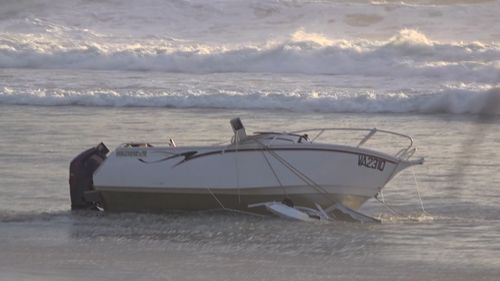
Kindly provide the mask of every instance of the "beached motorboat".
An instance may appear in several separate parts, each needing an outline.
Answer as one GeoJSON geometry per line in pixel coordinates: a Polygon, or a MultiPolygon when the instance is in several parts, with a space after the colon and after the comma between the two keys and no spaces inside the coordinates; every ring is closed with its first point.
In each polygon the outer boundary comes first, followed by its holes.
{"type": "Polygon", "coordinates": [[[276,211],[287,216],[287,208],[298,206],[311,210],[318,210],[319,217],[328,212],[345,209],[355,212],[362,204],[379,193],[382,189],[397,173],[410,166],[424,163],[422,158],[410,160],[415,151],[411,137],[393,132],[374,129],[324,128],[292,132],[258,132],[248,136],[240,119],[236,118],[230,121],[234,134],[229,144],[208,146],[176,146],[172,140],[168,145],[158,146],[147,143],[124,143],[111,152],[102,143],[81,153],[70,164],[70,185],[72,209],[84,209],[93,208],[114,211],[162,211],[171,209],[186,210],[229,209],[254,212],[276,211]],[[408,139],[409,143],[393,155],[365,148],[364,144],[378,132],[408,139]],[[353,146],[318,142],[317,138],[327,131],[348,131],[365,132],[358,143],[353,146]]]}

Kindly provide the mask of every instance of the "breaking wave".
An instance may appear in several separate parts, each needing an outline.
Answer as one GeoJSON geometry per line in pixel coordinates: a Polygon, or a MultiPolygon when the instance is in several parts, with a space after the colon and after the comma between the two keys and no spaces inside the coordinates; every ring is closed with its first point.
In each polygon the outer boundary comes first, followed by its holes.
{"type": "Polygon", "coordinates": [[[213,73],[236,72],[325,74],[345,74],[371,76],[417,77],[435,77],[443,80],[468,81],[486,83],[495,83],[500,81],[500,47],[497,43],[463,42],[453,42],[449,43],[434,41],[417,31],[405,29],[386,41],[360,40],[337,40],[321,35],[300,30],[292,34],[284,41],[271,41],[260,43],[215,45],[175,40],[171,38],[164,39],[139,40],[128,42],[118,41],[94,36],[92,40],[84,39],[80,40],[49,34],[18,34],[0,33],[0,68],[44,68],[156,71],[189,73],[213,73]]]}
{"type": "Polygon", "coordinates": [[[440,113],[463,114],[483,114],[500,115],[500,88],[495,88],[484,90],[449,89],[427,94],[385,93],[320,93],[314,92],[286,93],[277,93],[257,91],[247,93],[222,90],[211,92],[200,90],[191,90],[184,92],[169,92],[162,90],[136,90],[130,91],[110,90],[50,90],[46,89],[28,90],[15,90],[3,87],[0,91],[0,104],[24,105],[61,106],[67,105],[90,106],[133,107],[206,108],[251,109],[261,109],[286,110],[302,112],[349,113],[420,113],[425,114],[440,113]]]}

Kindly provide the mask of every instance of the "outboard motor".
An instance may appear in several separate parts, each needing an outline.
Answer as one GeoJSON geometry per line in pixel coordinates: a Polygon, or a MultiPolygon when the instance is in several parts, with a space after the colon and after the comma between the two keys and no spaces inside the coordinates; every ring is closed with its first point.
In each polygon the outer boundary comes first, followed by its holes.
{"type": "Polygon", "coordinates": [[[71,210],[86,209],[91,209],[98,210],[97,206],[101,202],[99,195],[94,191],[93,182],[93,174],[105,159],[109,149],[101,142],[100,144],[81,153],[71,161],[70,168],[70,174],[69,179],[71,203],[71,210]]]}

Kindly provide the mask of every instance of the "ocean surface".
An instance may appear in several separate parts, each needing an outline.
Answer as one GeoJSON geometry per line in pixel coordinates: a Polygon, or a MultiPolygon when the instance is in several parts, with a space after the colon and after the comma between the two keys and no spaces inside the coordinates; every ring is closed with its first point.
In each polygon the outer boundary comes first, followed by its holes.
{"type": "MultiPolygon", "coordinates": [[[[0,0],[0,280],[405,280],[498,280],[500,273],[500,30],[499,25],[500,1],[437,0],[383,1],[269,1],[258,0],[98,1],[26,1],[0,0]],[[178,145],[210,144],[228,141],[232,134],[228,120],[239,115],[249,131],[286,131],[322,127],[356,127],[392,130],[413,136],[419,157],[425,157],[425,164],[404,171],[386,186],[383,197],[390,209],[371,198],[360,211],[383,220],[383,224],[293,222],[271,216],[260,217],[220,211],[158,214],[71,212],[68,187],[69,161],[82,151],[103,141],[110,149],[130,140],[165,144],[172,137],[178,145]]],[[[329,135],[331,142],[354,143],[347,135],[329,135]]],[[[375,142],[375,149],[392,149],[394,144],[382,140],[375,142]]]]}

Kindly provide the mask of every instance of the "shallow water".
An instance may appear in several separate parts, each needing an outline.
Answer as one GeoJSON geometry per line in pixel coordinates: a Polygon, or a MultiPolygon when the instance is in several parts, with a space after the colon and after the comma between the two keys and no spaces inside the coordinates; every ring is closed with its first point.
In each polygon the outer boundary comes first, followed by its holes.
{"type": "MultiPolygon", "coordinates": [[[[495,256],[499,245],[479,245],[478,240],[499,238],[473,234],[485,230],[481,222],[447,221],[439,219],[429,223],[391,223],[380,225],[366,225],[346,223],[320,224],[293,223],[273,218],[259,218],[217,213],[155,215],[122,214],[106,215],[85,214],[73,215],[58,213],[2,225],[2,237],[10,242],[1,244],[2,252],[7,254],[8,258],[2,258],[2,276],[34,280],[86,280],[93,278],[136,280],[193,280],[197,279],[248,280],[258,279],[287,280],[321,280],[335,278],[359,280],[385,280],[389,279],[408,280],[436,279],[445,280],[494,280],[498,272],[495,256]]],[[[486,231],[498,231],[498,224],[496,229],[489,227],[486,231]]]]}
{"type": "Polygon", "coordinates": [[[1,106],[0,201],[0,248],[3,254],[0,260],[2,278],[38,280],[88,280],[89,276],[93,278],[136,280],[253,279],[321,280],[335,278],[358,280],[419,280],[426,279],[453,280],[494,280],[499,271],[500,229],[498,198],[499,168],[498,146],[500,141],[497,116],[486,120],[472,116],[434,115],[430,116],[382,114],[299,113],[283,111],[254,111],[202,109],[62,107],[5,106],[1,106]],[[67,180],[69,160],[80,151],[101,141],[113,147],[126,140],[153,140],[164,141],[173,136],[178,144],[213,143],[228,140],[231,135],[228,118],[240,115],[250,132],[277,127],[289,130],[305,127],[332,126],[376,127],[401,131],[414,136],[419,156],[426,156],[426,164],[413,168],[428,216],[422,214],[411,170],[403,173],[389,183],[384,192],[385,200],[401,214],[397,216],[372,199],[362,208],[363,212],[383,219],[382,225],[337,222],[311,224],[221,212],[175,213],[161,215],[70,212],[67,180]],[[475,134],[475,147],[467,147],[475,134]]]}

